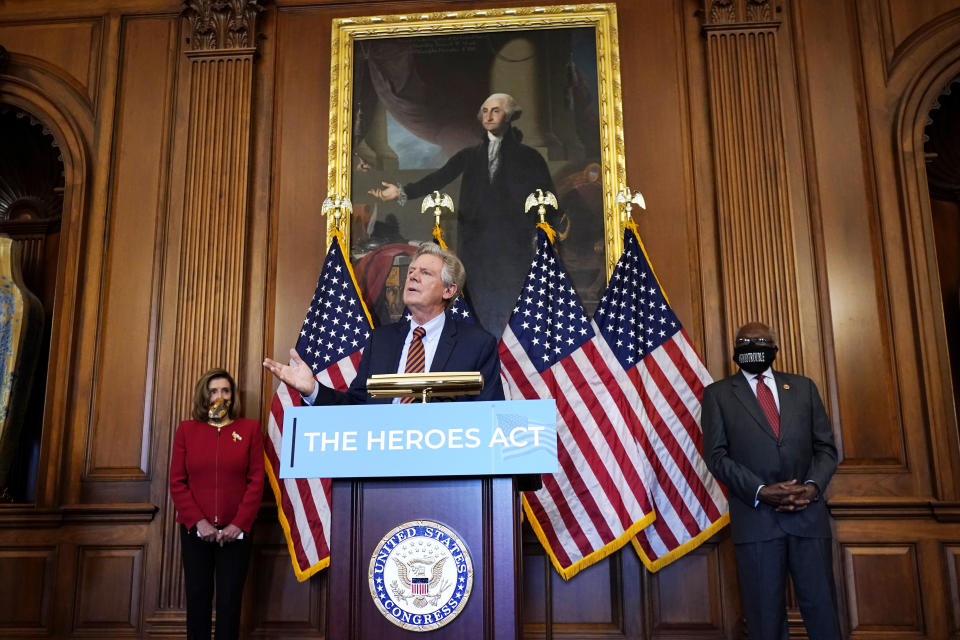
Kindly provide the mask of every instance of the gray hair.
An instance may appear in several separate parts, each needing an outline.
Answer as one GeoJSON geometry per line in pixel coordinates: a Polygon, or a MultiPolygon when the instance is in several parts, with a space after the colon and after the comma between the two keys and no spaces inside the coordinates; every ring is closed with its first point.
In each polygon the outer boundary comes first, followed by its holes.
{"type": "MultiPolygon", "coordinates": [[[[427,241],[420,244],[418,249],[412,257],[411,262],[423,255],[431,255],[439,257],[442,261],[441,278],[444,286],[456,285],[458,296],[463,290],[466,278],[466,271],[460,259],[452,252],[431,241],[427,241]]],[[[457,295],[446,301],[446,309],[453,308],[457,295]]]]}
{"type": "Polygon", "coordinates": [[[512,95],[505,93],[493,93],[483,102],[478,110],[477,116],[479,120],[482,120],[483,104],[485,104],[490,100],[495,98],[503,101],[503,109],[509,120],[511,122],[519,118],[522,113],[522,109],[516,100],[512,95]]]}

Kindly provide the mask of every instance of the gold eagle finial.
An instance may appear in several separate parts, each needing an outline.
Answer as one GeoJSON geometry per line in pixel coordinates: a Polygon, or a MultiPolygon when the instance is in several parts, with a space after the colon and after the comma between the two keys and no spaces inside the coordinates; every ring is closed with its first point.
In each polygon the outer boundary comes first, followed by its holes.
{"type": "Polygon", "coordinates": [[[352,202],[346,197],[332,194],[323,201],[321,209],[321,215],[326,216],[333,215],[335,228],[342,231],[343,224],[347,217],[352,214],[352,202]]]}
{"type": "Polygon", "coordinates": [[[539,217],[539,224],[545,224],[546,207],[549,206],[556,210],[559,209],[557,198],[552,192],[538,188],[527,196],[524,206],[524,212],[529,213],[535,209],[539,217]]]}
{"type": "Polygon", "coordinates": [[[448,194],[437,191],[433,192],[425,196],[421,205],[421,213],[425,214],[432,211],[435,218],[435,226],[439,226],[440,217],[444,210],[448,210],[451,214],[454,213],[454,203],[452,199],[448,194]]]}
{"type": "Polygon", "coordinates": [[[616,205],[620,208],[621,218],[624,222],[632,218],[632,209],[635,204],[644,210],[646,207],[644,197],[640,191],[632,192],[629,187],[624,186],[622,190],[616,195],[616,205]]]}

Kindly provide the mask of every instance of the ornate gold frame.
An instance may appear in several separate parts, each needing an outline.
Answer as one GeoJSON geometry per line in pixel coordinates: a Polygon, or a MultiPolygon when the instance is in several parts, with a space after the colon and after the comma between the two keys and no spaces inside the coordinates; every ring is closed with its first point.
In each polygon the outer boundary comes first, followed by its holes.
{"type": "MultiPolygon", "coordinates": [[[[328,193],[335,196],[349,196],[351,183],[353,62],[354,40],[361,39],[438,35],[453,33],[583,27],[594,27],[596,42],[604,217],[606,272],[608,280],[622,250],[623,224],[615,200],[617,193],[626,185],[616,9],[612,2],[586,5],[565,5],[373,16],[334,19],[332,26],[331,76],[328,159],[328,193]]],[[[350,246],[348,213],[341,228],[346,246],[350,246]]],[[[334,228],[333,215],[327,218],[328,238],[334,228]]]]}

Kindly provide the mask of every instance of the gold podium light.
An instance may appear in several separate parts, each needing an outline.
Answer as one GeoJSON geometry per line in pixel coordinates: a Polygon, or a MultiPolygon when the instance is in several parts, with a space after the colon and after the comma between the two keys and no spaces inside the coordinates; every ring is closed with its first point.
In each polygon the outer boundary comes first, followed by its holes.
{"type": "Polygon", "coordinates": [[[483,390],[484,378],[480,372],[424,372],[422,373],[387,374],[373,375],[367,379],[367,392],[374,398],[390,398],[414,396],[420,395],[422,402],[427,402],[429,397],[447,397],[478,394],[483,390]]]}

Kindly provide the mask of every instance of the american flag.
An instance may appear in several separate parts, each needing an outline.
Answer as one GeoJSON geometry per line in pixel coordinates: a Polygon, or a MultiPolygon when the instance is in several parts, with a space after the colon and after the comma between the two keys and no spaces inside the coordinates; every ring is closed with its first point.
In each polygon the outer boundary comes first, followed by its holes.
{"type": "Polygon", "coordinates": [[[634,546],[648,570],[656,571],[695,548],[728,522],[728,508],[724,491],[707,469],[702,456],[701,403],[704,387],[713,381],[663,293],[637,235],[634,225],[628,224],[624,239],[624,249],[594,318],[594,324],[608,347],[604,349],[612,373],[629,409],[629,423],[648,464],[654,471],[657,481],[652,487],[657,518],[633,540],[634,546]]]}
{"type": "Polygon", "coordinates": [[[511,399],[555,398],[557,405],[557,445],[559,472],[543,475],[543,489],[523,494],[524,511],[559,574],[566,579],[623,546],[654,518],[652,503],[648,494],[649,471],[645,469],[646,461],[622,413],[619,390],[602,356],[601,341],[587,317],[548,237],[549,226],[541,225],[537,234],[537,251],[520,296],[499,346],[505,388],[511,399]]]}
{"type": "MultiPolygon", "coordinates": [[[[345,391],[353,379],[372,326],[368,311],[362,301],[351,267],[345,259],[340,235],[335,232],[296,344],[297,353],[311,368],[317,380],[326,386],[345,391]]],[[[265,443],[266,470],[278,507],[278,515],[285,534],[295,573],[300,582],[329,565],[329,546],[331,483],[329,479],[280,479],[277,475],[285,407],[303,405],[302,399],[297,391],[281,383],[273,398],[265,443]]]]}

